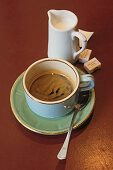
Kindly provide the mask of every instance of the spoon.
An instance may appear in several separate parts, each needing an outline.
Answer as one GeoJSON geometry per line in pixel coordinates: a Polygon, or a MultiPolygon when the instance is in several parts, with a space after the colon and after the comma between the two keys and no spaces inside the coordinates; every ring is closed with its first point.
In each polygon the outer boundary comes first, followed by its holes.
{"type": "MultiPolygon", "coordinates": [[[[74,108],[74,113],[72,118],[70,126],[65,140],[57,156],[57,158],[61,160],[66,159],[67,152],[70,138],[74,122],[76,116],[78,112],[84,108],[87,104],[88,103],[90,94],[88,90],[86,93],[86,91],[84,92],[80,92],[78,102],[77,106],[76,104],[74,108]]],[[[70,108],[73,106],[66,106],[64,107],[70,108]]]]}

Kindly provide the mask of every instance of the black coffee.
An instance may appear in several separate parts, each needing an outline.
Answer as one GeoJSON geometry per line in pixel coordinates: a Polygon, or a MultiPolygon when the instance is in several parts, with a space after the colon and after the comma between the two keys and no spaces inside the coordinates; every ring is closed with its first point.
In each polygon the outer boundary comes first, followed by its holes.
{"type": "Polygon", "coordinates": [[[33,96],[41,100],[46,101],[57,101],[62,99],[66,97],[71,94],[74,89],[73,85],[70,79],[65,76],[65,75],[53,72],[49,72],[47,73],[42,75],[37,78],[32,84],[29,91],[33,96]]]}

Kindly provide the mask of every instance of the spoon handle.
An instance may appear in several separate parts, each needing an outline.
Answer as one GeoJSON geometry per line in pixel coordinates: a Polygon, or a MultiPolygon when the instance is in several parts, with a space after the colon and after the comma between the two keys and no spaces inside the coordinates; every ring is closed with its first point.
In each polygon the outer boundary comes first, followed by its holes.
{"type": "Polygon", "coordinates": [[[70,138],[73,126],[75,118],[79,110],[79,106],[77,105],[74,112],[70,126],[65,140],[62,147],[59,152],[57,156],[57,158],[61,160],[66,159],[67,152],[70,138]]]}

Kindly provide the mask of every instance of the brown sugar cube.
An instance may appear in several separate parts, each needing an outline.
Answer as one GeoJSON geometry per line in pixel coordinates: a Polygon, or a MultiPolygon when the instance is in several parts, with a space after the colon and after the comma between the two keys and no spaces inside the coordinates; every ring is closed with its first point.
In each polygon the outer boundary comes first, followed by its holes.
{"type": "Polygon", "coordinates": [[[92,73],[96,70],[100,68],[101,68],[101,63],[95,58],[92,59],[88,61],[89,62],[84,63],[84,67],[85,69],[88,73],[92,73]]]}
{"type": "Polygon", "coordinates": [[[89,49],[85,49],[78,57],[80,63],[84,63],[88,61],[92,52],[93,51],[89,49]]]}

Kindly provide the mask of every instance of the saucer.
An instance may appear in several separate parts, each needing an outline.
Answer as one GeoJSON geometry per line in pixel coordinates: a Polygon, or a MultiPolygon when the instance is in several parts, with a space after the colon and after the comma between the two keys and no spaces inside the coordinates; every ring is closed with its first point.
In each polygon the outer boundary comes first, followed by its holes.
{"type": "MultiPolygon", "coordinates": [[[[34,132],[41,134],[52,135],[65,133],[68,131],[72,117],[74,112],[71,112],[71,113],[61,117],[57,118],[45,118],[37,115],[33,112],[32,112],[27,104],[24,93],[23,82],[23,77],[24,73],[22,73],[16,80],[12,87],[10,95],[10,102],[13,113],[17,120],[26,128],[34,132]]],[[[86,106],[80,111],[78,113],[75,119],[73,129],[75,129],[83,124],[90,116],[94,107],[95,101],[95,92],[93,88],[90,93],[90,97],[88,102],[86,106]]],[[[84,74],[81,70],[77,68],[79,74],[84,74]]]]}

